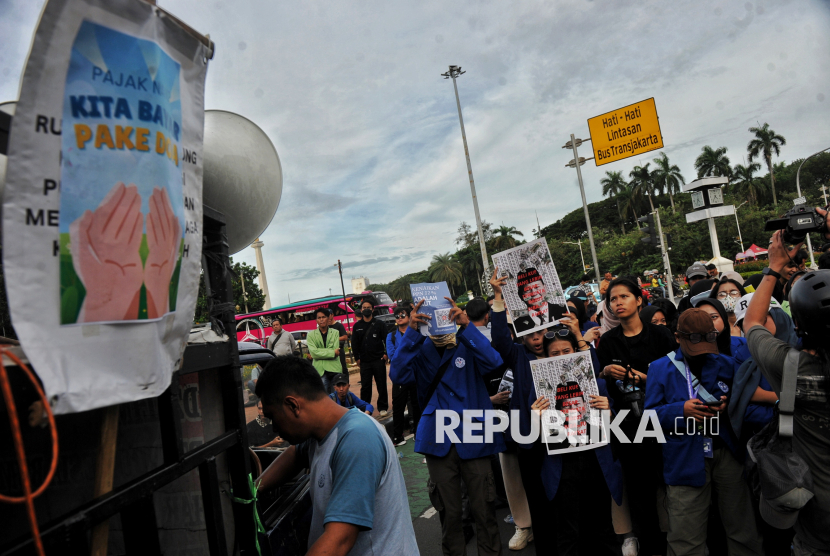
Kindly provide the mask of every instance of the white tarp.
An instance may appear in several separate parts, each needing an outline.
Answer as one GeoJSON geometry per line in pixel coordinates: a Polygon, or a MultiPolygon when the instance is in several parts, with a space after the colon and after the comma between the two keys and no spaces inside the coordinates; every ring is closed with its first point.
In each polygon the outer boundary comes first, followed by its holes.
{"type": "Polygon", "coordinates": [[[27,62],[11,132],[3,209],[4,268],[12,323],[57,413],[71,413],[159,395],[170,383],[171,374],[179,365],[195,311],[201,255],[203,103],[208,49],[162,11],[140,0],[50,0],[44,8],[27,62]]]}

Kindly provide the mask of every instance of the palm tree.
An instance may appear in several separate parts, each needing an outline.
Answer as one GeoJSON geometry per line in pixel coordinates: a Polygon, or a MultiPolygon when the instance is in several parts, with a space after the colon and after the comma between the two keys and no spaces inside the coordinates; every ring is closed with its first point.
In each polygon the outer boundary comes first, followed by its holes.
{"type": "Polygon", "coordinates": [[[780,155],[780,147],[785,145],[786,141],[784,137],[775,133],[770,127],[767,122],[760,127],[753,127],[749,128],[750,132],[755,134],[755,138],[750,141],[747,146],[749,162],[762,155],[767,165],[769,171],[774,205],[777,205],[772,157],[773,151],[777,157],[780,155]]]}
{"type": "Polygon", "coordinates": [[[451,253],[445,254],[439,254],[434,256],[428,270],[429,274],[429,279],[435,281],[446,281],[450,286],[451,292],[455,295],[452,289],[452,284],[460,284],[463,278],[461,263],[454,259],[451,253]]]}
{"type": "Polygon", "coordinates": [[[647,195],[652,212],[654,212],[652,197],[654,193],[655,185],[653,177],[653,172],[649,170],[650,163],[647,163],[643,166],[635,166],[629,174],[631,179],[630,184],[633,190],[637,196],[647,195]]]}
{"type": "Polygon", "coordinates": [[[764,186],[763,182],[756,182],[754,179],[754,173],[760,170],[760,164],[751,162],[745,166],[738,164],[733,168],[733,176],[736,181],[736,184],[740,186],[742,192],[748,199],[752,205],[756,205],[758,200],[759,194],[764,191],[764,186]]]}
{"type": "Polygon", "coordinates": [[[673,199],[673,194],[681,192],[680,183],[685,184],[685,179],[681,174],[678,166],[670,164],[668,157],[665,153],[661,153],[660,157],[654,159],[656,167],[652,175],[653,180],[656,182],[656,186],[662,194],[664,187],[670,196],[670,200],[673,212],[675,214],[675,205],[673,199]]]}
{"type": "Polygon", "coordinates": [[[513,236],[523,236],[523,233],[519,231],[514,227],[502,226],[495,230],[495,236],[493,242],[494,247],[498,249],[508,249],[516,246],[516,240],[513,236]]]}
{"type": "Polygon", "coordinates": [[[622,172],[618,171],[607,171],[606,176],[601,179],[600,183],[603,187],[602,192],[603,196],[615,197],[616,204],[621,225],[623,236],[625,233],[624,222],[620,204],[620,193],[627,189],[627,184],[622,176],[622,172]]]}
{"type": "Polygon", "coordinates": [[[629,214],[633,215],[635,225],[639,228],[637,205],[638,207],[640,200],[630,186],[626,185],[626,188],[619,193],[616,197],[618,206],[619,206],[623,218],[627,218],[629,214]]]}
{"type": "Polygon", "coordinates": [[[719,176],[730,177],[731,173],[730,161],[726,155],[727,147],[720,147],[716,149],[712,149],[709,145],[705,145],[702,149],[701,153],[695,161],[694,166],[698,173],[698,178],[710,176],[719,176]]]}

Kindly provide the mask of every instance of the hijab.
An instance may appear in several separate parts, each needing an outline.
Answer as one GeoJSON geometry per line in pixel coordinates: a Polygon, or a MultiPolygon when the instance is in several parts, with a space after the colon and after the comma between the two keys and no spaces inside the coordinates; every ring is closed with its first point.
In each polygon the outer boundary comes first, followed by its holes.
{"type": "Polygon", "coordinates": [[[599,305],[598,312],[601,312],[602,316],[602,320],[600,328],[600,334],[603,335],[610,330],[620,325],[620,319],[606,306],[606,299],[603,299],[599,305]]]}
{"type": "Polygon", "coordinates": [[[639,316],[644,326],[650,324],[655,314],[659,312],[666,316],[667,321],[669,321],[662,307],[651,305],[644,308],[640,311],[639,316]]]}
{"type": "Polygon", "coordinates": [[[709,305],[716,309],[724,324],[723,330],[718,334],[717,343],[719,353],[728,356],[732,356],[731,341],[731,327],[724,307],[720,300],[707,297],[698,301],[695,305],[695,307],[699,307],[702,305],[709,305]]]}

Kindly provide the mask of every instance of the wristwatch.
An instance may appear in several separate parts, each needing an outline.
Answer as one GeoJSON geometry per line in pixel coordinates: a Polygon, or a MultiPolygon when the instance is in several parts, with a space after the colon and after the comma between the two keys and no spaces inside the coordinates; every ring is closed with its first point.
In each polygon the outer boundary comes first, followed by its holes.
{"type": "Polygon", "coordinates": [[[767,267],[763,269],[762,273],[763,275],[767,275],[775,277],[777,279],[781,279],[783,278],[781,274],[773,270],[769,267],[767,267]]]}

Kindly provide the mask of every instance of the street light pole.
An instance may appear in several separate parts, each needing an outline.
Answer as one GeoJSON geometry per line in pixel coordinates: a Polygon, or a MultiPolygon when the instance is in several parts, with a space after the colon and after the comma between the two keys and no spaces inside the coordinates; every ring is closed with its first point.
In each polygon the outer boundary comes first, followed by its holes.
{"type": "Polygon", "coordinates": [[[822,187],[820,189],[823,193],[825,204],[826,207],[828,205],[827,194],[828,188],[824,185],[822,185],[822,187]]]}
{"type": "MultiPolygon", "coordinates": [[[[797,193],[800,198],[802,196],[800,186],[800,171],[803,165],[807,160],[824,152],[830,150],[830,146],[809,156],[802,161],[798,168],[796,177],[797,193]]],[[[811,268],[816,268],[816,264],[814,258],[814,256],[811,244],[810,236],[808,233],[806,237],[807,243],[808,251],[810,255],[811,264],[811,268]]],[[[826,201],[826,195],[825,198],[826,201]]]]}
{"type": "Polygon", "coordinates": [[[737,213],[738,209],[748,202],[749,201],[745,201],[742,203],[737,207],[736,207],[734,212],[736,220],[736,225],[739,236],[739,241],[741,246],[741,250],[742,254],[745,251],[743,242],[742,241],[742,237],[739,225],[738,217],[737,213]]]}
{"type": "Polygon", "coordinates": [[[448,72],[441,74],[445,79],[452,79],[454,88],[462,137],[466,160],[477,227],[481,251],[481,255],[483,264],[483,275],[487,276],[489,269],[488,259],[478,204],[471,163],[462,114],[456,80],[456,78],[465,73],[460,66],[450,65],[448,72]]]}
{"type": "Polygon", "coordinates": [[[587,140],[577,139],[571,134],[571,140],[562,148],[573,148],[574,159],[567,165],[576,168],[581,195],[589,242],[597,283],[600,283],[600,279],[599,268],[587,204],[581,172],[580,166],[594,157],[586,159],[581,159],[578,155],[577,147],[587,140]]]}
{"type": "Polygon", "coordinates": [[[580,255],[582,263],[583,273],[584,275],[585,271],[585,265],[582,247],[581,246],[581,239],[577,242],[563,241],[563,243],[574,244],[578,245],[579,247],[580,255]]]}
{"type": "Polygon", "coordinates": [[[341,285],[341,289],[343,298],[344,306],[344,310],[346,314],[346,321],[348,330],[350,330],[350,321],[348,313],[348,304],[346,298],[345,290],[344,286],[341,261],[338,259],[337,265],[332,265],[338,267],[340,277],[341,285]]]}

